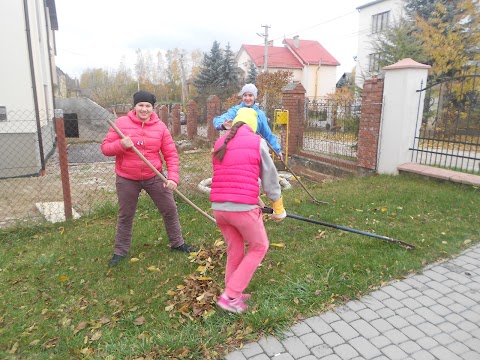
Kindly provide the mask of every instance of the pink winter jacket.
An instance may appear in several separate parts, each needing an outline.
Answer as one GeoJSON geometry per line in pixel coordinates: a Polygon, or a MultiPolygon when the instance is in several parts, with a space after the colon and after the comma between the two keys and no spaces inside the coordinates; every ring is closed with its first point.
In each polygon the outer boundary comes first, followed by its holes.
{"type": "MultiPolygon", "coordinates": [[[[166,126],[158,117],[155,113],[152,114],[149,121],[143,122],[137,118],[135,111],[130,111],[127,115],[116,119],[115,124],[125,136],[130,136],[135,146],[158,171],[162,171],[163,163],[160,154],[161,152],[166,163],[168,174],[167,179],[179,184],[179,160],[177,151],[172,137],[166,126]]],[[[152,178],[156,175],[132,149],[124,149],[121,144],[121,139],[114,129],[110,128],[101,146],[102,153],[106,156],[115,156],[115,171],[117,175],[133,180],[143,180],[152,178]]]]}

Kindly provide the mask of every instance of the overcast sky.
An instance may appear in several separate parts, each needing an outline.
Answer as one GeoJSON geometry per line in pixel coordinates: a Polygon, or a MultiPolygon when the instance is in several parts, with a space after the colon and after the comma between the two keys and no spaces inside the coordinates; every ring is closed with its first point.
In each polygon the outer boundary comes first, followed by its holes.
{"type": "Polygon", "coordinates": [[[192,0],[137,0],[133,1],[119,0],[56,0],[56,6],[59,29],[56,33],[57,49],[56,64],[71,77],[79,77],[83,70],[87,68],[99,67],[115,70],[125,56],[127,64],[134,65],[136,49],[161,49],[165,50],[177,48],[189,51],[196,49],[209,52],[214,41],[218,41],[223,49],[230,42],[232,51],[237,52],[242,44],[263,45],[265,38],[258,36],[266,31],[262,25],[268,25],[269,39],[274,41],[274,46],[282,46],[283,37],[290,38],[296,35],[305,40],[316,40],[326,48],[341,64],[337,69],[337,79],[345,72],[351,71],[355,63],[353,58],[357,52],[358,14],[356,7],[367,3],[372,0],[339,0],[327,1],[309,0],[289,2],[268,0],[246,2],[221,0],[204,1],[192,0]]]}

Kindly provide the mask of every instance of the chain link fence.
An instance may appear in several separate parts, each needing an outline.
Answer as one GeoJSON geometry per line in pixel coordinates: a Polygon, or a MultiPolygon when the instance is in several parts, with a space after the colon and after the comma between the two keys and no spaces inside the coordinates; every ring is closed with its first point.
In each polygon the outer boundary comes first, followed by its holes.
{"type": "MultiPolygon", "coordinates": [[[[64,188],[66,181],[70,189],[73,217],[84,215],[107,203],[116,203],[114,162],[116,158],[103,156],[100,146],[109,128],[108,119],[114,120],[116,116],[87,98],[73,98],[71,99],[57,99],[56,106],[63,111],[68,167],[62,169],[57,140],[54,117],[45,115],[39,119],[35,111],[12,111],[7,114],[6,120],[0,122],[1,155],[0,176],[0,228],[22,223],[31,223],[45,221],[64,221],[64,188]]],[[[181,125],[181,133],[174,137],[180,157],[180,182],[179,189],[182,193],[199,192],[198,185],[202,180],[211,176],[211,142],[186,137],[186,125],[181,125]]],[[[205,126],[200,125],[197,130],[199,134],[206,132],[205,126]]]]}

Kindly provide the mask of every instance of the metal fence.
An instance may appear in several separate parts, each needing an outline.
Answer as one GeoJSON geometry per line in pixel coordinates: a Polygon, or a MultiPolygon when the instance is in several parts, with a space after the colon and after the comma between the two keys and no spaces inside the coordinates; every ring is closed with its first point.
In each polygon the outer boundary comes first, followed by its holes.
{"type": "Polygon", "coordinates": [[[358,133],[360,121],[360,114],[361,110],[360,101],[340,101],[325,99],[312,99],[306,98],[305,109],[305,128],[303,140],[303,149],[304,151],[356,159],[357,155],[358,133]]]}
{"type": "Polygon", "coordinates": [[[424,108],[418,110],[414,144],[411,148],[413,162],[477,174],[480,174],[480,76],[476,70],[474,74],[440,80],[425,87],[421,86],[418,92],[420,97],[425,95],[424,108]]]}
{"type": "MultiPolygon", "coordinates": [[[[62,220],[64,212],[63,204],[64,200],[63,183],[66,179],[61,167],[57,143],[55,139],[55,124],[54,119],[45,120],[40,128],[35,127],[35,111],[22,111],[23,117],[19,118],[14,112],[8,114],[8,120],[0,122],[0,134],[2,154],[2,161],[0,165],[0,228],[23,222],[33,222],[62,220]]],[[[101,143],[109,128],[106,118],[115,119],[114,115],[87,99],[58,100],[57,102],[63,108],[68,162],[68,180],[70,188],[73,216],[84,215],[107,203],[116,202],[114,163],[114,157],[105,157],[100,150],[101,143]]],[[[182,125],[182,134],[175,138],[180,158],[180,192],[185,193],[193,191],[198,192],[198,183],[211,176],[211,143],[186,139],[186,126],[182,125]]],[[[197,129],[200,134],[207,131],[202,125],[197,129]]]]}

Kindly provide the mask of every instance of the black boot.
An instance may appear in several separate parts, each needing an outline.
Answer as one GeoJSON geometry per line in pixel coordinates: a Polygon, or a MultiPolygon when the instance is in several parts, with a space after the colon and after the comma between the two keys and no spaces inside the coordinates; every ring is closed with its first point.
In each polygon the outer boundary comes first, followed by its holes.
{"type": "Polygon", "coordinates": [[[122,256],[115,254],[114,254],[112,258],[110,260],[108,266],[110,267],[114,267],[118,265],[120,261],[122,261],[125,257],[126,256],[122,256]]]}
{"type": "Polygon", "coordinates": [[[177,251],[189,253],[197,251],[196,250],[196,248],[192,246],[185,243],[183,243],[183,244],[177,247],[173,247],[172,249],[177,251]]]}

